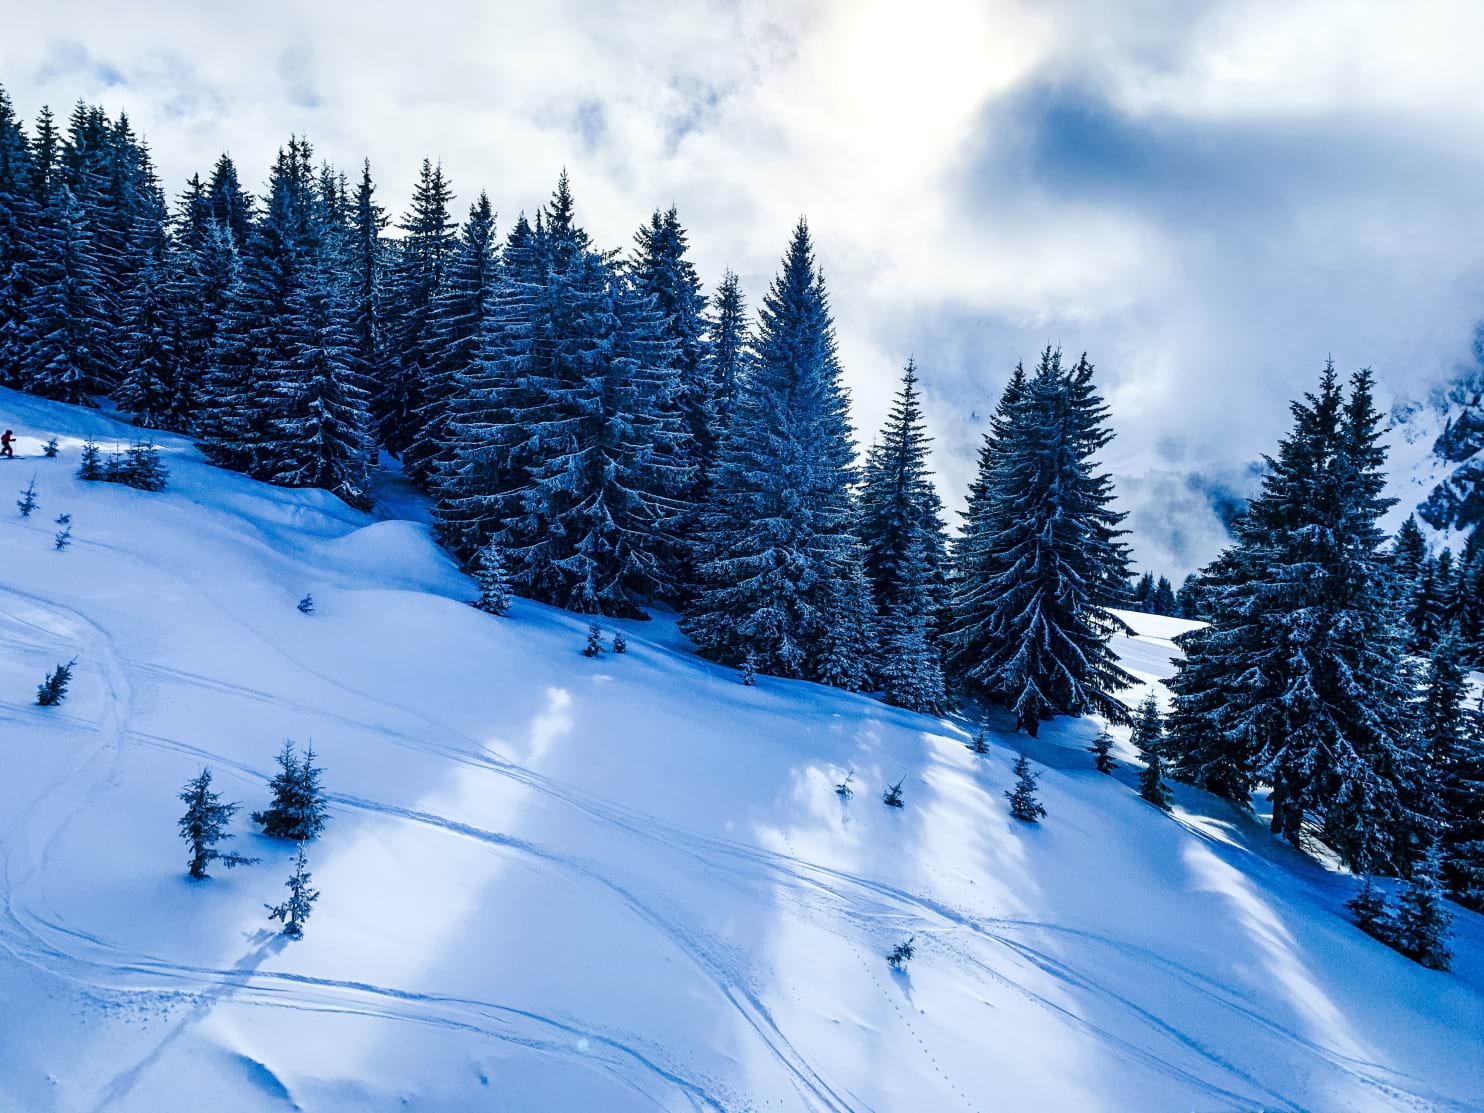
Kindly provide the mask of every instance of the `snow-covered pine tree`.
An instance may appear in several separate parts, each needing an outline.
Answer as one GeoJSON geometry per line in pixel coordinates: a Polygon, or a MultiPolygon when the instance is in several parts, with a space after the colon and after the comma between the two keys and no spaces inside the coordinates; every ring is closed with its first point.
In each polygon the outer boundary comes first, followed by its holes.
{"type": "Polygon", "coordinates": [[[584,656],[591,658],[601,655],[605,650],[602,641],[602,631],[598,623],[594,622],[589,625],[586,642],[583,652],[584,656]]]}
{"type": "Polygon", "coordinates": [[[349,208],[346,258],[348,321],[355,379],[371,401],[374,421],[376,415],[376,399],[383,397],[389,385],[387,372],[388,360],[384,298],[384,287],[387,249],[382,237],[389,219],[375,197],[376,188],[371,176],[369,160],[363,160],[362,172],[349,208]]]}
{"type": "Polygon", "coordinates": [[[177,797],[188,806],[178,823],[179,834],[190,846],[189,875],[196,880],[207,878],[208,865],[217,861],[227,868],[255,864],[258,859],[218,850],[218,844],[236,837],[225,830],[232,817],[240,809],[240,803],[222,803],[219,794],[211,790],[212,770],[204,768],[198,777],[189,780],[177,797]]]}
{"type": "Polygon", "coordinates": [[[1093,742],[1087,749],[1095,755],[1095,767],[1097,771],[1110,776],[1118,764],[1112,755],[1112,750],[1114,743],[1113,735],[1106,729],[1099,731],[1093,742]]]}
{"type": "Polygon", "coordinates": [[[1404,521],[1394,537],[1391,549],[1391,565],[1399,585],[1411,585],[1415,582],[1427,557],[1427,543],[1414,514],[1410,514],[1404,521]]]}
{"type": "Polygon", "coordinates": [[[168,482],[169,470],[161,459],[158,446],[149,440],[139,440],[131,443],[123,455],[110,462],[103,470],[103,476],[106,480],[119,483],[135,489],[153,492],[164,491],[168,482]]]}
{"type": "Polygon", "coordinates": [[[1257,781],[1272,785],[1273,830],[1297,845],[1306,820],[1321,824],[1325,840],[1349,863],[1364,869],[1405,857],[1419,767],[1413,718],[1413,683],[1393,617],[1377,519],[1391,503],[1382,497],[1384,455],[1368,372],[1355,374],[1346,400],[1330,363],[1316,392],[1293,404],[1294,428],[1271,459],[1262,491],[1235,527],[1236,543],[1204,574],[1202,592],[1213,625],[1181,638],[1186,655],[1177,665],[1167,741],[1181,776],[1242,802],[1257,781]]]}
{"type": "Polygon", "coordinates": [[[216,161],[206,193],[206,202],[211,219],[220,227],[230,233],[231,240],[240,247],[248,242],[254,215],[255,206],[252,196],[241,186],[239,176],[233,160],[225,152],[216,161]]]}
{"type": "Polygon", "coordinates": [[[888,964],[899,971],[913,958],[915,953],[914,943],[915,935],[906,941],[897,944],[887,956],[888,964]]]}
{"type": "Polygon", "coordinates": [[[266,479],[275,472],[278,460],[275,420],[283,416],[280,386],[283,369],[293,365],[295,347],[304,340],[305,328],[297,319],[305,306],[291,303],[304,287],[306,268],[314,262],[318,250],[316,190],[309,143],[296,137],[280,150],[271,173],[266,207],[261,219],[253,223],[246,243],[241,249],[240,267],[213,344],[209,366],[203,378],[201,404],[197,424],[202,447],[212,462],[266,479]]]}
{"type": "Polygon", "coordinates": [[[1401,887],[1393,926],[1390,930],[1395,948],[1427,968],[1442,971],[1450,969],[1452,956],[1448,943],[1453,914],[1447,905],[1440,876],[1441,858],[1435,845],[1423,852],[1413,864],[1410,874],[1401,887]]]}
{"type": "Polygon", "coordinates": [[[315,611],[315,604],[311,593],[306,593],[296,605],[296,609],[301,613],[307,615],[312,615],[315,611]]]}
{"type": "Polygon", "coordinates": [[[86,211],[65,184],[51,190],[50,201],[38,222],[30,254],[28,292],[23,308],[24,326],[17,349],[21,352],[18,385],[24,390],[63,402],[89,403],[93,395],[106,390],[112,371],[112,315],[95,241],[88,225],[86,211]]]}
{"type": "Polygon", "coordinates": [[[741,668],[741,682],[746,686],[756,686],[756,665],[755,656],[750,650],[744,658],[741,668]]]}
{"type": "Polygon", "coordinates": [[[503,557],[497,543],[490,541],[481,549],[477,558],[474,578],[480,589],[480,595],[473,605],[489,614],[503,616],[508,612],[511,602],[511,597],[503,557]]]}
{"type": "Polygon", "coordinates": [[[960,579],[954,635],[964,683],[969,692],[1011,706],[1020,728],[1035,736],[1041,721],[1054,715],[1099,712],[1116,724],[1128,721],[1128,711],[1114,693],[1135,683],[1107,646],[1110,635],[1123,626],[1108,609],[1126,601],[1128,575],[1126,547],[1119,541],[1121,514],[1111,510],[1112,480],[1096,469],[1095,455],[1113,436],[1105,427],[1106,409],[1091,384],[1091,366],[1084,358],[1070,370],[1062,367],[1060,353],[1049,348],[1004,420],[1004,429],[985,445],[990,471],[971,508],[976,517],[960,579]]]}
{"type": "Polygon", "coordinates": [[[904,702],[906,687],[887,683],[888,702],[931,713],[942,713],[945,704],[938,635],[947,604],[947,545],[941,503],[928,468],[928,439],[919,400],[915,365],[910,360],[882,435],[868,457],[860,493],[857,529],[864,552],[864,566],[883,628],[881,661],[899,680],[909,676],[916,695],[904,702]]]}
{"type": "Polygon", "coordinates": [[[888,807],[900,808],[904,807],[903,794],[903,788],[905,776],[897,782],[887,787],[883,794],[883,803],[888,807]]]}
{"type": "Polygon", "coordinates": [[[419,408],[412,416],[413,426],[402,458],[405,471],[421,486],[431,486],[450,462],[453,438],[450,428],[453,402],[476,358],[497,269],[494,243],[495,216],[487,195],[481,192],[462,228],[433,301],[427,324],[426,357],[419,408]]]}
{"type": "Polygon", "coordinates": [[[311,742],[301,759],[296,755],[293,740],[286,740],[276,759],[280,769],[270,782],[272,801],[267,809],[252,813],[251,820],[262,826],[265,835],[302,842],[314,839],[324,830],[328,817],[328,807],[321,782],[322,769],[314,764],[315,753],[311,742]]]}
{"type": "Polygon", "coordinates": [[[747,374],[751,352],[751,338],[740,280],[734,272],[727,270],[711,298],[706,319],[706,356],[709,366],[708,377],[712,383],[715,397],[715,436],[718,442],[727,423],[733,402],[742,380],[747,374]]]}
{"type": "Polygon", "coordinates": [[[331,492],[353,507],[369,507],[366,484],[373,449],[369,399],[355,370],[355,358],[340,278],[328,260],[321,259],[307,266],[285,304],[282,341],[287,343],[264,366],[274,397],[267,441],[260,455],[259,474],[280,486],[317,488],[331,492]]]}
{"type": "Polygon", "coordinates": [[[1168,811],[1171,806],[1171,793],[1164,781],[1163,728],[1157,697],[1151,690],[1142,702],[1134,721],[1130,741],[1138,750],[1145,765],[1139,775],[1139,796],[1162,810],[1168,811]]]}
{"type": "Polygon", "coordinates": [[[671,383],[668,390],[669,404],[679,414],[688,435],[687,463],[690,467],[690,483],[677,494],[685,503],[700,504],[715,455],[717,429],[717,388],[706,344],[705,302],[695,267],[687,257],[688,236],[674,205],[665,213],[655,210],[649,222],[639,228],[626,272],[638,296],[653,299],[660,334],[669,344],[671,383]]]}
{"type": "Polygon", "coordinates": [[[440,165],[424,158],[409,211],[399,226],[402,234],[389,269],[385,300],[387,343],[387,368],[384,392],[373,401],[382,442],[398,457],[413,443],[419,428],[418,412],[427,400],[425,391],[434,362],[433,321],[434,305],[444,280],[447,264],[455,249],[457,222],[450,217],[449,206],[454,193],[440,165]]]}
{"type": "MultiPolygon", "coordinates": [[[[1480,715],[1464,710],[1467,683],[1457,640],[1451,634],[1439,644],[1431,660],[1420,715],[1420,730],[1430,774],[1425,783],[1423,797],[1413,805],[1429,819],[1436,818],[1441,832],[1437,839],[1443,882],[1452,897],[1465,906],[1484,912],[1484,740],[1481,736],[1480,715]]],[[[1414,838],[1430,841],[1431,823],[1424,823],[1414,838]]]]}
{"type": "Polygon", "coordinates": [[[54,670],[48,672],[43,682],[38,686],[36,703],[41,706],[55,706],[61,703],[66,697],[76,659],[58,664],[54,670]]]}
{"type": "Polygon", "coordinates": [[[26,135],[7,92],[0,85],[0,385],[16,385],[20,382],[25,340],[25,310],[30,297],[31,281],[30,263],[40,216],[33,189],[37,172],[26,135]]]}
{"type": "Polygon", "coordinates": [[[990,752],[988,742],[988,733],[986,728],[981,725],[976,728],[969,744],[970,751],[977,755],[985,755],[990,752]]]}
{"type": "Polygon", "coordinates": [[[1131,604],[1133,609],[1146,613],[1153,613],[1155,589],[1155,580],[1152,572],[1144,571],[1133,590],[1131,604]]]}
{"type": "Polygon", "coordinates": [[[1380,940],[1389,942],[1393,923],[1391,910],[1382,891],[1375,885],[1372,875],[1368,872],[1363,875],[1361,889],[1344,905],[1352,914],[1355,924],[1362,930],[1380,940]]]}
{"type": "Polygon", "coordinates": [[[1165,616],[1173,616],[1177,612],[1176,594],[1170,582],[1165,576],[1160,576],[1157,581],[1151,601],[1151,611],[1155,614],[1165,616]]]}
{"type": "Polygon", "coordinates": [[[853,607],[857,594],[848,583],[859,571],[850,489],[854,476],[851,433],[823,277],[815,267],[807,224],[800,220],[778,276],[765,299],[751,367],[740,386],[720,444],[707,503],[701,516],[699,589],[685,610],[682,626],[707,658],[738,665],[751,653],[757,670],[777,675],[820,680],[836,625],[861,620],[858,614],[839,615],[839,607],[853,607]]]}
{"type": "Polygon", "coordinates": [[[79,466],[76,474],[78,479],[86,481],[103,481],[106,477],[105,465],[102,459],[100,447],[89,437],[84,442],[80,451],[79,466]]]}
{"type": "Polygon", "coordinates": [[[282,934],[293,940],[303,939],[303,926],[311,914],[313,905],[320,895],[319,891],[311,887],[312,875],[309,870],[305,848],[301,841],[297,849],[293,873],[285,883],[290,892],[288,900],[277,905],[264,905],[269,913],[269,919],[283,922],[282,934]]]}
{"type": "Polygon", "coordinates": [[[35,477],[32,477],[25,489],[20,492],[21,498],[16,501],[21,518],[29,518],[39,504],[36,495],[35,477]]]}
{"type": "Polygon", "coordinates": [[[54,535],[54,549],[59,552],[63,551],[69,547],[71,543],[71,527],[68,523],[54,535]]]}
{"type": "Polygon", "coordinates": [[[1410,580],[1404,604],[1403,618],[1408,630],[1408,648],[1411,653],[1427,654],[1438,641],[1444,631],[1447,586],[1440,575],[1440,560],[1425,556],[1414,578],[1410,580]]]}
{"type": "Polygon", "coordinates": [[[185,429],[190,419],[190,395],[183,387],[182,378],[187,374],[181,322],[172,293],[169,269],[171,265],[162,245],[146,261],[127,294],[121,350],[122,378],[113,395],[120,409],[129,414],[136,424],[154,428],[185,429]]]}
{"type": "Polygon", "coordinates": [[[1003,794],[1009,802],[1012,816],[1025,822],[1036,823],[1047,816],[1046,810],[1036,797],[1036,786],[1039,779],[1039,773],[1033,770],[1026,755],[1022,752],[1012,769],[1018,779],[1013,790],[1008,790],[1003,794]]]}
{"type": "Polygon", "coordinates": [[[43,445],[43,454],[45,458],[53,459],[58,457],[60,449],[58,438],[52,435],[43,445]]]}
{"type": "Polygon", "coordinates": [[[627,641],[621,631],[615,631],[612,640],[612,651],[616,654],[624,654],[627,650],[627,641]]]}

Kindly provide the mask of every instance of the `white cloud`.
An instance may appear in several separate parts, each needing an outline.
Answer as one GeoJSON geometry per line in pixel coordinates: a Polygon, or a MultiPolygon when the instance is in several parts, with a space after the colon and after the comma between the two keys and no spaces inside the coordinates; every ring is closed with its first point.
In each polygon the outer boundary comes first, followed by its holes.
{"type": "MultiPolygon", "coordinates": [[[[946,495],[955,503],[968,477],[977,430],[1009,368],[1050,341],[1089,351],[1103,374],[1120,432],[1109,459],[1121,473],[1221,469],[1267,449],[1286,420],[1286,398],[1309,383],[1330,351],[1345,368],[1371,363],[1392,389],[1423,390],[1451,366],[1484,302],[1476,138],[1484,105],[1484,70],[1475,61],[1484,12],[1476,3],[1248,2],[1013,3],[1002,0],[763,2],[348,3],[268,0],[249,9],[169,2],[12,4],[0,40],[0,80],[28,116],[45,100],[63,115],[77,96],[125,109],[150,140],[170,189],[230,148],[249,184],[261,181],[277,146],[292,132],[309,134],[322,155],[349,169],[369,155],[386,205],[400,213],[421,157],[441,158],[464,203],[487,188],[507,227],[516,210],[541,204],[562,165],[572,174],[583,219],[600,242],[619,247],[653,206],[678,203],[705,278],[737,268],[755,305],[800,213],[809,215],[829,278],[863,441],[882,418],[904,359],[914,353],[926,382],[946,495]]],[[[1203,559],[1214,542],[1202,527],[1180,526],[1191,546],[1154,536],[1160,516],[1139,510],[1149,560],[1203,559]]]]}

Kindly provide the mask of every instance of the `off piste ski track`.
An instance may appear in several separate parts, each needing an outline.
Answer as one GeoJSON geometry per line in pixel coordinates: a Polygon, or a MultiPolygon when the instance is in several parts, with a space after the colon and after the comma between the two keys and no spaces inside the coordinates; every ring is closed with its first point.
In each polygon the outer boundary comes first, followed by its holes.
{"type": "MultiPolygon", "coordinates": [[[[159,437],[172,478],[162,494],[73,479],[82,440],[126,444],[137,432],[103,414],[0,391],[0,417],[21,436],[3,478],[18,491],[35,476],[39,509],[0,517],[0,1110],[503,1110],[524,1111],[1478,1110],[1484,1107],[1484,931],[1477,916],[1459,913],[1453,974],[1428,972],[1358,932],[1342,910],[1354,880],[1271,840],[1262,821],[1183,786],[1168,817],[1134,795],[1135,758],[1121,735],[1115,776],[1097,774],[1085,748],[1100,724],[1057,720],[1032,742],[995,720],[987,758],[965,747],[974,724],[916,716],[859,696],[763,677],[755,687],[691,654],[670,618],[621,623],[628,653],[582,656],[588,619],[521,601],[502,619],[467,606],[476,590],[431,539],[421,502],[388,474],[374,515],[353,512],[324,493],[275,489],[207,466],[185,439],[159,437]],[[282,899],[292,847],[252,833],[283,739],[315,744],[332,802],[331,825],[308,852],[320,898],[302,942],[285,941],[263,908],[282,899]],[[263,862],[189,881],[176,792],[206,765],[226,799],[243,801],[230,846],[263,862]],[[1002,798],[1021,748],[1039,765],[1047,819],[1037,828],[1012,820],[1002,798]],[[34,688],[49,669],[76,656],[76,679],[62,706],[35,707],[34,688]],[[910,936],[917,954],[900,973],[883,956],[910,936]],[[54,518],[72,514],[72,546],[56,552],[54,518]],[[901,777],[906,806],[884,808],[880,791],[901,777]]],[[[1127,615],[1137,633],[1117,642],[1124,665],[1147,683],[1170,674],[1180,620],[1127,615]]]]}

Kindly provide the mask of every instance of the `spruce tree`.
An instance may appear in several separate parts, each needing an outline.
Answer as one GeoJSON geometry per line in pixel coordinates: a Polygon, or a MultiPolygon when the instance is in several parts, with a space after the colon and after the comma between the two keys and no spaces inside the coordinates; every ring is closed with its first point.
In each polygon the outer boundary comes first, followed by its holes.
{"type": "Polygon", "coordinates": [[[1361,889],[1344,905],[1351,913],[1357,927],[1378,939],[1389,942],[1393,923],[1392,914],[1384,895],[1375,885],[1372,875],[1368,872],[1363,875],[1361,889]]]}
{"type": "Polygon", "coordinates": [[[1401,888],[1392,933],[1395,948],[1429,969],[1444,971],[1450,969],[1452,956],[1447,944],[1453,915],[1447,906],[1440,877],[1441,861],[1436,847],[1431,847],[1420,856],[1401,888]]]}
{"type": "Polygon", "coordinates": [[[265,835],[303,842],[316,838],[323,830],[328,818],[328,808],[321,782],[322,769],[314,764],[315,755],[312,745],[308,746],[302,758],[296,755],[293,740],[286,740],[276,759],[280,769],[270,782],[272,801],[267,809],[252,813],[252,821],[262,826],[265,835]]]}
{"type": "Polygon", "coordinates": [[[739,277],[728,269],[711,297],[706,320],[706,356],[709,366],[708,376],[714,392],[715,434],[718,441],[729,419],[733,402],[741,382],[747,374],[751,352],[751,339],[745,304],[739,277]]]}
{"type": "Polygon", "coordinates": [[[1409,585],[1415,582],[1427,557],[1427,543],[1413,513],[1405,519],[1394,538],[1391,553],[1392,568],[1399,584],[1409,585]]]}
{"type": "Polygon", "coordinates": [[[25,315],[31,288],[31,262],[40,214],[34,190],[36,170],[30,145],[7,92],[0,86],[0,385],[16,385],[20,379],[26,342],[25,315]]]}
{"type": "Polygon", "coordinates": [[[365,391],[372,404],[374,420],[377,402],[389,390],[385,297],[384,289],[387,251],[382,235],[389,221],[384,210],[375,199],[375,185],[371,176],[369,160],[365,160],[350,209],[347,260],[350,341],[356,385],[365,391]]]}
{"type": "Polygon", "coordinates": [[[1025,822],[1036,823],[1047,815],[1045,809],[1036,796],[1035,790],[1040,774],[1033,771],[1026,756],[1022,752],[1012,769],[1017,779],[1014,790],[1003,793],[1009,802],[1012,816],[1025,822]]]}
{"type": "Polygon", "coordinates": [[[1368,372],[1353,375],[1347,400],[1329,364],[1316,392],[1293,404],[1294,430],[1281,444],[1260,492],[1236,527],[1236,543],[1203,576],[1202,592],[1213,624],[1181,638],[1185,653],[1170,684],[1175,694],[1168,730],[1175,766],[1185,778],[1244,803],[1255,782],[1271,785],[1272,828],[1297,846],[1306,820],[1317,821],[1325,839],[1346,862],[1365,869],[1406,857],[1405,835],[1417,822],[1407,799],[1414,797],[1420,768],[1414,740],[1412,681],[1392,614],[1377,519],[1391,503],[1382,497],[1384,455],[1368,372]]]}
{"type": "Polygon", "coordinates": [[[72,676],[72,669],[76,662],[75,657],[72,661],[58,664],[53,671],[48,672],[43,682],[38,686],[36,703],[41,706],[56,706],[65,699],[72,676]]]}
{"type": "Polygon", "coordinates": [[[941,504],[927,466],[928,439],[920,408],[915,366],[909,362],[883,435],[868,457],[860,497],[857,529],[864,553],[864,570],[872,585],[873,600],[881,627],[881,659],[888,702],[928,713],[942,713],[946,705],[938,637],[947,602],[947,546],[941,504]]]}
{"type": "Polygon", "coordinates": [[[307,858],[304,846],[301,842],[297,849],[294,870],[285,884],[290,891],[290,899],[277,905],[265,905],[269,913],[269,918],[283,923],[282,934],[297,941],[303,937],[303,926],[311,914],[313,905],[319,897],[319,892],[310,886],[312,875],[308,869],[307,858]]]}
{"type": "Polygon", "coordinates": [[[36,495],[35,480],[33,476],[26,488],[20,492],[21,497],[17,502],[17,507],[22,518],[29,518],[39,504],[36,495]]]}
{"type": "Polygon", "coordinates": [[[701,515],[699,589],[685,610],[682,627],[706,657],[739,665],[751,654],[755,669],[776,675],[822,680],[834,632],[867,626],[872,616],[860,613],[862,600],[850,581],[861,577],[849,490],[854,477],[850,428],[824,281],[815,266],[807,224],[801,221],[764,305],[751,366],[738,391],[720,444],[707,503],[701,515]]]}
{"type": "Polygon", "coordinates": [[[39,221],[31,253],[27,299],[23,306],[24,328],[18,346],[21,356],[18,379],[21,389],[63,402],[88,404],[94,395],[107,389],[113,363],[111,314],[95,240],[88,224],[86,211],[66,184],[51,191],[50,200],[39,221]]]}
{"type": "Polygon", "coordinates": [[[1138,750],[1145,765],[1139,776],[1139,796],[1162,810],[1168,811],[1171,806],[1171,793],[1164,781],[1163,726],[1156,696],[1151,690],[1141,704],[1131,732],[1131,742],[1138,750]]]}
{"type": "Polygon", "coordinates": [[[254,204],[251,195],[242,188],[235,164],[229,155],[224,152],[214,166],[210,182],[206,189],[205,198],[210,217],[215,224],[230,234],[231,241],[240,247],[248,242],[254,214],[254,204]]]}
{"type": "Polygon", "coordinates": [[[389,272],[386,294],[388,346],[388,364],[383,392],[375,400],[374,410],[383,443],[398,457],[413,443],[419,428],[418,412],[425,403],[434,360],[433,325],[434,308],[455,243],[456,223],[450,219],[449,206],[453,193],[440,165],[424,158],[409,211],[399,227],[403,234],[389,272]]]}
{"type": "Polygon", "coordinates": [[[1135,683],[1108,647],[1109,637],[1123,626],[1108,609],[1124,601],[1127,591],[1127,556],[1118,525],[1124,515],[1111,510],[1112,481],[1097,469],[1094,456],[1113,436],[1105,427],[1106,410],[1091,384],[1091,365],[1084,359],[1071,369],[1062,368],[1060,353],[1049,348],[1006,419],[979,502],[970,552],[983,555],[962,570],[955,633],[963,682],[970,692],[1010,706],[1020,727],[1035,736],[1041,721],[1054,715],[1098,712],[1116,724],[1128,721],[1128,711],[1114,693],[1135,683]]]}
{"type": "Polygon", "coordinates": [[[228,868],[256,863],[258,859],[218,850],[218,844],[236,837],[225,830],[226,826],[240,807],[238,803],[223,803],[218,793],[211,790],[212,771],[205,767],[199,775],[188,782],[177,797],[188,806],[178,824],[179,834],[190,846],[189,875],[198,880],[208,877],[207,867],[216,861],[228,868]]]}
{"type": "Polygon", "coordinates": [[[167,259],[153,256],[141,270],[127,298],[122,348],[123,374],[114,397],[120,409],[129,414],[136,424],[154,428],[182,430],[188,427],[192,400],[182,381],[187,374],[182,326],[173,301],[167,259]]]}
{"type": "Polygon", "coordinates": [[[1151,610],[1155,615],[1172,616],[1176,613],[1177,607],[1175,592],[1169,580],[1163,576],[1159,576],[1151,600],[1151,610]]]}
{"type": "Polygon", "coordinates": [[[489,614],[502,616],[507,613],[511,603],[511,594],[507,580],[503,557],[497,544],[491,541],[482,548],[476,560],[475,580],[480,589],[480,596],[473,605],[489,614]]]}
{"type": "Polygon", "coordinates": [[[889,807],[900,808],[904,807],[903,794],[904,777],[897,782],[888,786],[883,795],[883,803],[889,807]]]}
{"type": "Polygon", "coordinates": [[[589,625],[586,642],[583,652],[584,656],[591,658],[601,655],[604,651],[601,626],[594,622],[589,625]]]}
{"type": "Polygon", "coordinates": [[[1095,755],[1095,767],[1097,771],[1110,776],[1118,764],[1112,755],[1112,750],[1114,743],[1113,735],[1106,729],[1100,730],[1087,750],[1095,755]]]}
{"type": "Polygon", "coordinates": [[[496,272],[494,241],[495,218],[487,195],[482,192],[473,206],[449,258],[441,285],[435,294],[427,324],[425,361],[419,407],[412,416],[412,427],[403,457],[404,470],[420,485],[429,486],[450,462],[453,438],[449,425],[452,418],[452,404],[476,357],[496,272]]]}
{"type": "MultiPolygon", "coordinates": [[[[1420,731],[1429,771],[1425,789],[1413,806],[1435,822],[1441,833],[1437,841],[1444,884],[1454,899],[1467,907],[1484,912],[1484,741],[1481,736],[1479,715],[1465,711],[1466,676],[1460,661],[1458,641],[1450,635],[1437,647],[1429,666],[1427,685],[1420,712],[1420,731]]],[[[1425,823],[1415,838],[1424,839],[1435,824],[1425,823]]]]}

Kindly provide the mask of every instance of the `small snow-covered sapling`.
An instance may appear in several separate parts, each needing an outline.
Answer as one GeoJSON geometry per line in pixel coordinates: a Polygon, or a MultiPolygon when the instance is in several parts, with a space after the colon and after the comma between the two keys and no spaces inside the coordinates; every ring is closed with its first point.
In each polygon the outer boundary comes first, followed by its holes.
{"type": "Polygon", "coordinates": [[[750,650],[743,662],[742,669],[741,682],[747,686],[755,686],[757,677],[755,663],[755,656],[750,650]]]}
{"type": "Polygon", "coordinates": [[[883,796],[883,803],[890,807],[900,808],[904,806],[902,789],[905,777],[888,787],[883,796]]]}
{"type": "Polygon", "coordinates": [[[977,755],[985,755],[989,753],[989,748],[987,738],[987,731],[981,726],[975,732],[969,744],[970,751],[977,755]]]}
{"type": "Polygon", "coordinates": [[[835,790],[838,796],[843,800],[849,800],[853,795],[853,790],[850,786],[850,783],[853,778],[853,769],[847,772],[847,777],[835,786],[835,790]]]}
{"type": "Polygon", "coordinates": [[[187,804],[187,811],[178,822],[179,835],[190,845],[189,875],[196,880],[207,878],[207,866],[216,861],[228,868],[256,864],[258,859],[216,850],[216,844],[235,837],[224,829],[241,806],[237,803],[222,803],[219,794],[211,790],[212,771],[204,767],[201,774],[187,783],[178,795],[179,799],[187,804]]]}
{"type": "Polygon", "coordinates": [[[1013,768],[1018,780],[1013,791],[1007,791],[1003,794],[1010,801],[1011,814],[1016,818],[1029,823],[1036,823],[1047,815],[1045,810],[1034,793],[1040,774],[1032,770],[1029,761],[1022,753],[1013,768]]]}
{"type": "Polygon", "coordinates": [[[26,489],[21,492],[21,497],[17,502],[20,515],[27,519],[39,504],[36,496],[35,481],[33,476],[26,489]]]}
{"type": "Polygon", "coordinates": [[[43,683],[37,687],[37,704],[41,706],[54,706],[62,702],[66,695],[72,675],[72,669],[76,662],[76,657],[71,662],[59,663],[54,671],[48,673],[43,683]]]}
{"type": "Polygon", "coordinates": [[[306,615],[314,614],[315,605],[311,594],[307,593],[297,604],[297,609],[302,613],[306,615]]]}
{"type": "Polygon", "coordinates": [[[1114,742],[1112,735],[1105,728],[1097,735],[1092,745],[1088,747],[1088,751],[1095,754],[1095,767],[1099,772],[1111,775],[1117,764],[1111,753],[1114,742]]]}
{"type": "Polygon", "coordinates": [[[56,551],[62,551],[69,547],[71,540],[71,528],[70,523],[64,526],[54,537],[54,547],[56,551]]]}
{"type": "Polygon", "coordinates": [[[615,631],[612,641],[612,649],[615,654],[622,654],[626,652],[627,646],[626,640],[621,632],[615,631]]]}
{"type": "Polygon", "coordinates": [[[598,623],[594,622],[589,625],[586,644],[583,652],[584,656],[591,658],[597,657],[605,651],[602,641],[602,631],[598,623]]]}
{"type": "Polygon", "coordinates": [[[895,969],[901,969],[913,958],[915,953],[913,944],[915,936],[899,944],[887,955],[887,962],[895,969]]]}
{"type": "Polygon", "coordinates": [[[46,458],[56,458],[59,454],[59,445],[57,437],[53,436],[45,442],[43,449],[43,453],[46,458]]]}
{"type": "Polygon", "coordinates": [[[269,918],[283,922],[282,934],[293,940],[303,939],[303,925],[309,917],[313,903],[319,898],[319,892],[310,887],[311,875],[307,867],[307,859],[304,847],[300,842],[293,872],[285,884],[290,890],[290,898],[277,906],[264,904],[269,913],[269,918]]]}

